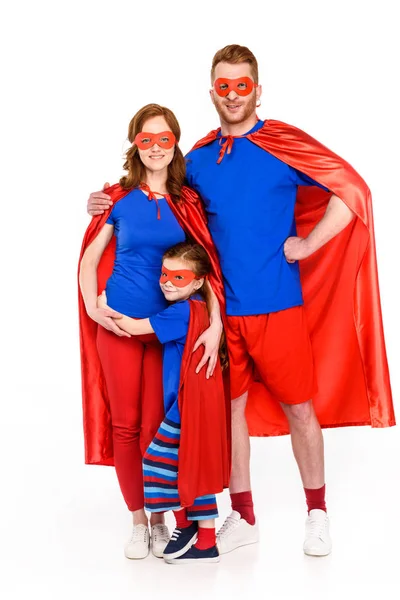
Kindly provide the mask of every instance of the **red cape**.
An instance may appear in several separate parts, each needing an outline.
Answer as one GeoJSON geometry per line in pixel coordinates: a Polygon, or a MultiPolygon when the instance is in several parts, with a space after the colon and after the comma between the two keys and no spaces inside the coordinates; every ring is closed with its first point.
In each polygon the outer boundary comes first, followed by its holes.
{"type": "MultiPolygon", "coordinates": [[[[85,460],[86,464],[113,465],[113,456],[112,433],[107,390],[96,346],[97,324],[87,315],[80,289],[78,284],[82,391],[85,447],[85,460]]],[[[222,277],[215,248],[207,228],[205,212],[197,194],[183,185],[180,203],[175,203],[167,196],[168,202],[180,225],[194,240],[205,248],[211,259],[212,271],[209,277],[210,282],[223,310],[224,300],[222,277]]],[[[115,237],[113,237],[103,254],[98,266],[98,292],[104,291],[106,283],[112,272],[115,255],[115,237]]],[[[91,244],[103,227],[110,213],[111,207],[102,215],[94,217],[88,227],[83,240],[79,262],[79,266],[86,248],[91,244]]],[[[130,192],[117,184],[106,190],[114,204],[130,192]]],[[[226,429],[229,441],[230,437],[230,405],[229,390],[227,386],[225,392],[226,414],[226,429]]],[[[195,355],[201,354],[201,348],[195,355]]]]}
{"type": "MultiPolygon", "coordinates": [[[[300,267],[304,302],[308,320],[318,383],[318,393],[313,399],[319,421],[324,428],[349,425],[393,426],[395,422],[383,330],[377,270],[371,196],[367,185],[349,164],[317,141],[297,128],[278,121],[267,120],[260,130],[247,136],[249,140],[284,162],[306,174],[336,194],[358,216],[347,228],[312,256],[300,262],[300,267]]],[[[247,413],[250,436],[278,435],[289,433],[287,421],[278,403],[272,399],[261,382],[255,382],[250,390],[247,413]]],[[[305,237],[323,216],[331,194],[315,187],[300,187],[297,197],[296,218],[298,236],[305,237]]],[[[216,140],[219,129],[211,132],[196,144],[193,150],[216,140]]]]}
{"type": "Polygon", "coordinates": [[[202,346],[193,353],[194,344],[203,331],[208,327],[209,321],[208,311],[204,302],[192,300],[190,304],[190,323],[182,361],[180,382],[179,405],[181,417],[181,435],[179,455],[178,491],[182,507],[191,506],[196,497],[219,492],[229,486],[230,464],[229,457],[226,406],[224,398],[224,385],[219,361],[213,375],[207,381],[205,367],[197,375],[195,371],[203,352],[202,346]]]}

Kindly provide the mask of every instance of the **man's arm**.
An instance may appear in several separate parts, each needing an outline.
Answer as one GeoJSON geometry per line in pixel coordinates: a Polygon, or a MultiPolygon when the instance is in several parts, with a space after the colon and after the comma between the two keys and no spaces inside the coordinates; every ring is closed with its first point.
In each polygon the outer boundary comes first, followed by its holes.
{"type": "Polygon", "coordinates": [[[325,213],[323,217],[317,224],[306,238],[294,237],[289,237],[284,244],[284,251],[287,261],[291,263],[306,258],[318,250],[343,230],[354,219],[355,215],[340,198],[333,194],[329,202],[325,213]]]}

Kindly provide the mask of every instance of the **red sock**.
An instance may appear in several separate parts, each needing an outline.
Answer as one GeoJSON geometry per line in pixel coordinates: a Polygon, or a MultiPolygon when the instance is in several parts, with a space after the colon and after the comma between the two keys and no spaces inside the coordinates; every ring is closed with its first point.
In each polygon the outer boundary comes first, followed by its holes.
{"type": "Polygon", "coordinates": [[[248,524],[253,525],[255,524],[255,520],[254,509],[251,491],[244,491],[246,492],[234,493],[230,494],[232,506],[232,510],[238,511],[242,518],[246,520],[248,524]]]}
{"type": "Polygon", "coordinates": [[[216,544],[216,535],[215,528],[209,528],[199,527],[198,532],[198,536],[196,544],[195,542],[195,547],[200,550],[205,550],[214,547],[216,544]]]}
{"type": "Polygon", "coordinates": [[[327,512],[325,500],[325,483],[321,488],[317,489],[308,489],[304,488],[308,508],[308,512],[314,509],[319,509],[323,510],[327,512]]]}
{"type": "Polygon", "coordinates": [[[178,511],[173,511],[176,521],[176,527],[179,529],[185,528],[190,526],[190,525],[194,522],[187,519],[187,511],[186,509],[182,509],[178,511]]]}

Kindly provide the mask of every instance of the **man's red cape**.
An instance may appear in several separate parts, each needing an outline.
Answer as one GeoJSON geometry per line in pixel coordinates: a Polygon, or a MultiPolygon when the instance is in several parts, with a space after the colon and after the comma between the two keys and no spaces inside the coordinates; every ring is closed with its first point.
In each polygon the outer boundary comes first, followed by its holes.
{"type": "MultiPolygon", "coordinates": [[[[79,296],[80,343],[85,450],[85,460],[86,464],[113,465],[112,431],[106,385],[96,347],[97,325],[86,313],[82,295],[78,286],[79,296]]],[[[223,314],[224,300],[222,277],[215,248],[208,230],[204,209],[197,194],[183,185],[181,196],[181,202],[175,203],[167,196],[168,202],[179,223],[188,235],[205,248],[209,255],[212,265],[212,271],[209,278],[212,287],[218,298],[223,314]]],[[[112,272],[115,256],[115,237],[113,237],[103,254],[98,266],[98,293],[104,290],[108,279],[112,272]]],[[[84,236],[79,262],[79,266],[86,248],[91,244],[103,227],[110,213],[111,207],[104,214],[93,218],[84,236]]],[[[189,380],[193,379],[200,385],[205,369],[202,376],[193,374],[200,359],[202,347],[192,355],[188,350],[184,355],[181,369],[189,380]]],[[[193,452],[193,464],[200,465],[204,455],[198,455],[199,450],[198,440],[193,432],[192,443],[183,441],[189,452],[193,452]]],[[[106,190],[114,204],[130,192],[117,184],[106,190]]],[[[228,387],[225,385],[226,421],[225,433],[230,442],[230,401],[228,387]]],[[[217,473],[217,466],[205,461],[211,473],[217,473]]],[[[199,478],[198,484],[201,489],[203,485],[203,477],[199,478]]],[[[193,347],[196,340],[192,340],[186,344],[193,347]]],[[[219,435],[218,429],[209,430],[219,435]]],[[[184,497],[190,493],[190,489],[184,492],[184,497]]]]}
{"type": "Polygon", "coordinates": [[[209,319],[206,303],[190,300],[190,323],[182,361],[179,397],[179,406],[181,417],[181,434],[179,456],[178,491],[182,507],[191,506],[197,497],[220,492],[229,485],[230,467],[227,424],[226,405],[224,398],[224,385],[220,363],[218,362],[213,375],[207,381],[205,367],[197,375],[195,369],[201,359],[203,351],[202,346],[193,353],[194,343],[209,325],[209,319]]]}
{"type": "MultiPolygon", "coordinates": [[[[336,194],[357,216],[347,228],[312,256],[300,262],[303,294],[311,338],[319,391],[313,400],[319,421],[323,427],[366,425],[377,427],[394,426],[395,422],[383,330],[377,270],[371,196],[367,185],[350,165],[317,141],[297,128],[278,121],[267,120],[261,129],[245,137],[284,162],[306,174],[336,194]]],[[[250,436],[284,435],[289,432],[287,421],[278,403],[272,399],[261,382],[255,382],[250,390],[247,411],[250,436]]],[[[305,238],[324,214],[331,194],[315,187],[299,187],[296,206],[296,219],[298,235],[305,238]]],[[[220,129],[211,132],[196,144],[193,149],[201,147],[215,140],[220,129]]]]}

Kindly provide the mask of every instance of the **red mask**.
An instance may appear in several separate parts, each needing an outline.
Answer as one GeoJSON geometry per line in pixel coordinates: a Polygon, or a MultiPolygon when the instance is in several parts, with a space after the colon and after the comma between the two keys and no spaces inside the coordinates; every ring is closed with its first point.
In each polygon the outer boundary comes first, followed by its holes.
{"type": "Polygon", "coordinates": [[[172,283],[175,287],[181,288],[185,287],[191,283],[194,279],[200,279],[193,271],[189,270],[169,270],[163,265],[160,279],[160,283],[164,284],[168,281],[172,283]]]}
{"type": "Polygon", "coordinates": [[[246,96],[250,94],[257,85],[257,84],[248,77],[243,77],[235,79],[219,78],[214,82],[214,88],[217,94],[222,97],[226,97],[232,90],[240,96],[246,96]]]}
{"type": "Polygon", "coordinates": [[[145,150],[149,149],[156,144],[162,148],[167,149],[171,149],[176,143],[176,139],[174,135],[171,131],[167,131],[156,134],[145,132],[141,132],[136,135],[134,142],[141,150],[145,150]]]}

